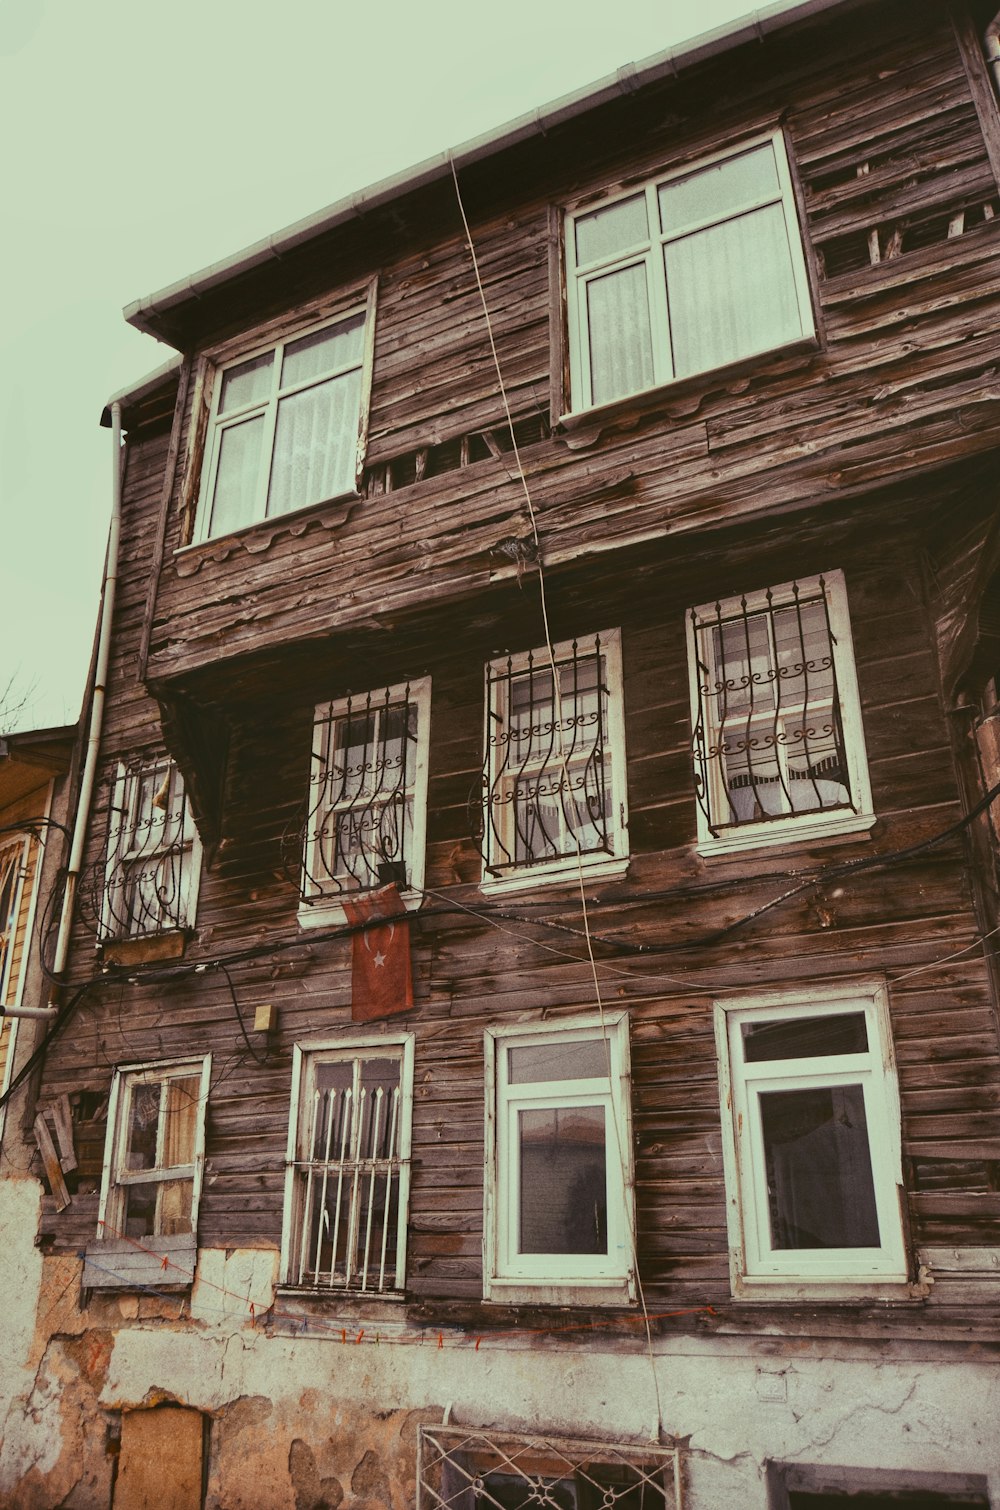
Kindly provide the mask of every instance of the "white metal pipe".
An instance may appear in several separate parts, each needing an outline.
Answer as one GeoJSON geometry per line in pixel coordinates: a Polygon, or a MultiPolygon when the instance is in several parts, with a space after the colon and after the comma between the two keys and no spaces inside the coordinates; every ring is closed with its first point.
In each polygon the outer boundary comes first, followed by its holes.
{"type": "MultiPolygon", "coordinates": [[[[117,401],[112,404],[113,503],[102,591],[98,647],[92,692],[89,734],[75,818],[68,870],[52,970],[57,978],[64,970],[68,955],[75,899],[82,863],[91,803],[95,784],[104,712],[111,642],[111,634],[117,587],[122,507],[122,445],[121,404],[117,401]]],[[[53,1016],[59,1008],[53,997],[58,987],[53,987],[49,1008],[38,1010],[42,1015],[53,1016]]]]}
{"type": "Polygon", "coordinates": [[[984,48],[987,61],[993,73],[995,89],[1000,93],[1000,11],[986,27],[984,34],[984,48]]]}

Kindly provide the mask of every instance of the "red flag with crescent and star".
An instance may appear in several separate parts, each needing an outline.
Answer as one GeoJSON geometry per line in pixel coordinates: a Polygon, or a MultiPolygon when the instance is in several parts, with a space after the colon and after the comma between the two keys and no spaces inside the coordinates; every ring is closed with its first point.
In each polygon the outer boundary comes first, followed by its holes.
{"type": "Polygon", "coordinates": [[[409,916],[395,884],[342,901],[348,921],[354,925],[372,922],[354,934],[352,948],[352,1021],[367,1022],[405,1011],[413,1007],[413,995],[409,916]]]}

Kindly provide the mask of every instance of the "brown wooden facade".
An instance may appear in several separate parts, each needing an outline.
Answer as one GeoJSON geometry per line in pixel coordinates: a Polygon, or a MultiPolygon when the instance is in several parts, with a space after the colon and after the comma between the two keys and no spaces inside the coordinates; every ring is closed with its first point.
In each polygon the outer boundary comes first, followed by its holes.
{"type": "MultiPolygon", "coordinates": [[[[981,696],[995,670],[979,605],[988,602],[1000,456],[1000,123],[967,8],[888,1],[739,47],[459,171],[537,522],[553,640],[621,629],[631,859],[626,877],[586,886],[604,1004],[630,1013],[639,1267],[649,1310],[701,1312],[656,1326],[958,1338],[968,1333],[975,1284],[926,1271],[930,1255],[1000,1248],[1000,1027],[987,932],[997,921],[989,818],[959,825],[986,788],[974,751],[981,696]],[[872,977],[887,979],[900,1088],[911,1295],[885,1303],[769,1305],[731,1299],[713,1000],[728,993],[872,977]],[[787,133],[818,333],[794,351],[690,379],[580,422],[559,423],[567,402],[559,208],[778,124],[787,133]],[[685,621],[693,605],[835,570],[845,574],[876,818],[870,834],[708,858],[697,853],[685,621]]],[[[425,899],[412,924],[415,1006],[400,1024],[416,1037],[406,1316],[416,1322],[508,1327],[516,1310],[483,1302],[484,1026],[530,1014],[560,1020],[595,1006],[577,888],[571,881],[485,898],[474,822],[483,769],[483,674],[490,658],[543,644],[536,563],[505,560],[501,543],[532,536],[450,176],[156,318],[186,356],[180,376],[128,413],[121,584],[87,872],[100,874],[117,762],[168,748],[184,771],[207,849],[196,922],[179,966],[100,967],[93,904],[79,908],[69,989],[92,982],[45,1058],[44,1095],[73,1092],[80,1123],[71,1205],[43,1220],[51,1251],[79,1251],[96,1233],[107,1089],[115,1065],[213,1053],[198,1244],[225,1249],[280,1242],[293,1045],[350,1025],[352,943],[340,930],[299,930],[297,860],[316,702],[429,674],[432,684],[425,899]],[[189,546],[204,444],[209,352],[300,324],[302,312],[377,273],[378,295],[369,438],[361,496],[189,546]],[[278,1008],[277,1028],[259,1065],[240,1027],[263,1002],[278,1008]]],[[[997,1318],[976,1313],[976,1334],[996,1335],[997,1318]]],[[[542,1326],[550,1312],[519,1306],[515,1314],[542,1326]]]]}

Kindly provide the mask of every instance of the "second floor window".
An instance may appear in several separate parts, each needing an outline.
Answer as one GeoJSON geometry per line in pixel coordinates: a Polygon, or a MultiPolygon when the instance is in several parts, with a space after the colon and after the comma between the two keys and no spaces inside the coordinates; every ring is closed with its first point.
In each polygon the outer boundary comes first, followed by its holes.
{"type": "Polygon", "coordinates": [[[484,855],[486,875],[494,882],[574,873],[579,862],[591,870],[596,866],[623,866],[628,855],[620,639],[616,630],[547,648],[493,661],[487,668],[487,757],[484,775],[484,855]]]}
{"type": "Polygon", "coordinates": [[[216,377],[198,516],[197,539],[219,536],[353,492],[357,482],[371,368],[369,335],[372,321],[371,299],[365,304],[220,368],[216,377]]]}
{"type": "Polygon", "coordinates": [[[140,937],[192,927],[195,916],[201,856],[201,847],[187,801],[182,775],[168,757],[153,758],[120,765],[112,785],[100,915],[101,938],[108,940],[140,937]]]}
{"type": "Polygon", "coordinates": [[[736,848],[871,826],[872,808],[844,579],[838,571],[699,606],[689,616],[689,653],[691,658],[693,747],[700,836],[705,849],[736,848]]]}
{"type": "Polygon", "coordinates": [[[574,411],[596,406],[783,346],[813,333],[813,315],[788,165],[781,133],[775,133],[570,215],[566,232],[571,378],[574,411]]]}
{"type": "Polygon", "coordinates": [[[322,910],[322,905],[346,894],[395,883],[402,893],[419,891],[423,882],[431,683],[429,677],[319,704],[315,714],[308,812],[304,837],[302,895],[307,908],[322,910]]]}

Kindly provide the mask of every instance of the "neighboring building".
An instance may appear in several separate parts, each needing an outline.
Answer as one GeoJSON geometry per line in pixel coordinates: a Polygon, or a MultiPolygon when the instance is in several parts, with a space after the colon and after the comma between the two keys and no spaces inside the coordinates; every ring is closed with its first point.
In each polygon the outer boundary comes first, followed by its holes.
{"type": "Polygon", "coordinates": [[[996,843],[987,797],[997,783],[1000,568],[1000,121],[982,46],[989,8],[880,0],[810,0],[661,57],[353,199],[128,309],[130,322],[176,346],[183,360],[116,403],[127,430],[120,578],[98,778],[64,1000],[75,1003],[46,1048],[39,1107],[71,1098],[73,1148],[35,1226],[23,1189],[3,1189],[8,1335],[0,1493],[11,1506],[389,1507],[760,1510],[1000,1505],[1000,1044],[996,843]]]}

